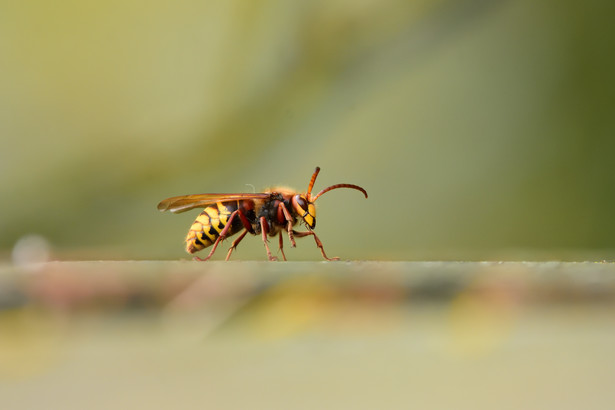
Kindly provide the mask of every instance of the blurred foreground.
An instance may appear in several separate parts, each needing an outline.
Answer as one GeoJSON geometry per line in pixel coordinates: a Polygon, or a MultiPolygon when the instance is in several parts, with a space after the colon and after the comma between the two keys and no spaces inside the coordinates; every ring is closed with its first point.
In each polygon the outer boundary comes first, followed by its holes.
{"type": "Polygon", "coordinates": [[[0,407],[5,409],[214,408],[372,408],[551,408],[609,408],[615,399],[615,263],[557,263],[355,262],[351,263],[179,262],[53,262],[0,269],[0,407]]]}

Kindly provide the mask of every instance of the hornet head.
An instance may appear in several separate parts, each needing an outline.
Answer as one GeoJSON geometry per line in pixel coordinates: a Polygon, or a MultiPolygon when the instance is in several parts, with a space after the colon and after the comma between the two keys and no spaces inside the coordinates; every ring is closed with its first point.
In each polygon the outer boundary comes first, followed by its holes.
{"type": "Polygon", "coordinates": [[[323,189],[314,196],[310,195],[317,176],[321,168],[316,167],[309,184],[308,189],[306,194],[298,194],[293,197],[291,201],[294,209],[297,213],[308,226],[311,230],[315,227],[316,219],[315,220],[316,211],[314,203],[323,194],[331,190],[339,188],[350,188],[358,190],[364,194],[366,198],[368,197],[367,192],[362,188],[356,185],[350,184],[336,184],[323,189]]]}

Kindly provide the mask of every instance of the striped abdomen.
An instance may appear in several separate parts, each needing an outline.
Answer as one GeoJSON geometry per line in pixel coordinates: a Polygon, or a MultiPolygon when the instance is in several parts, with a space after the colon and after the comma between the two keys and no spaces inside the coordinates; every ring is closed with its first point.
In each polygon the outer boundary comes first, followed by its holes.
{"type": "MultiPolygon", "coordinates": [[[[192,225],[186,237],[186,249],[188,253],[194,253],[212,245],[216,241],[227,224],[232,213],[239,207],[252,223],[254,212],[254,205],[252,201],[241,200],[243,201],[232,201],[218,202],[214,205],[208,206],[201,212],[192,225]]],[[[233,220],[231,226],[227,232],[227,237],[232,235],[242,230],[243,226],[241,219],[237,215],[233,220]]]]}

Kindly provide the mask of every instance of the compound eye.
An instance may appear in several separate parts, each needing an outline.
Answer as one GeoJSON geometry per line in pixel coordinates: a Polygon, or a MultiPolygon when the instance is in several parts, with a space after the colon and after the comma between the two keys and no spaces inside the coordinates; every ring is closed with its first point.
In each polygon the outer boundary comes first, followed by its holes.
{"type": "Polygon", "coordinates": [[[313,203],[308,202],[307,198],[301,195],[295,195],[292,200],[292,204],[295,211],[298,215],[306,224],[312,228],[315,226],[315,208],[313,203]]]}
{"type": "Polygon", "coordinates": [[[304,197],[297,195],[296,197],[297,201],[297,205],[305,211],[306,209],[307,211],[308,205],[306,200],[304,197]]]}
{"type": "Polygon", "coordinates": [[[293,199],[293,204],[294,208],[297,213],[302,219],[310,228],[314,228],[315,224],[315,209],[314,204],[309,202],[304,196],[300,195],[296,195],[293,199]]]}

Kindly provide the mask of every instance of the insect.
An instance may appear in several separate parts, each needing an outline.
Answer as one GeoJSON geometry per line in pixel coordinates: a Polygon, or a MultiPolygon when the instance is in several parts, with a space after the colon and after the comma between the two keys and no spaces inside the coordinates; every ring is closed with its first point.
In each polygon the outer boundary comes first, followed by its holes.
{"type": "Polygon", "coordinates": [[[227,261],[240,242],[247,234],[261,235],[269,261],[278,260],[271,252],[268,243],[268,237],[279,236],[279,247],[283,260],[287,260],[283,250],[283,232],[287,233],[292,247],[296,246],[295,238],[312,236],[323,257],[328,260],[340,260],[336,257],[332,258],[327,257],[321,241],[314,232],[316,221],[315,201],[326,192],[340,188],[350,188],[360,191],[368,198],[367,192],[359,186],[350,184],[336,184],[328,187],[312,196],[312,189],[320,169],[316,167],[308,186],[307,193],[298,193],[288,188],[276,187],[270,188],[261,193],[195,194],[168,198],[158,203],[158,210],[180,213],[196,208],[205,208],[192,225],[185,239],[187,252],[192,254],[212,245],[211,251],[204,259],[194,256],[195,260],[205,261],[211,258],[221,241],[241,231],[243,232],[233,241],[226,257],[227,261]],[[300,222],[304,224],[308,231],[297,231],[292,228],[300,222]]]}

